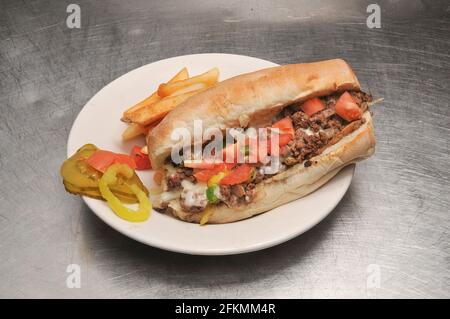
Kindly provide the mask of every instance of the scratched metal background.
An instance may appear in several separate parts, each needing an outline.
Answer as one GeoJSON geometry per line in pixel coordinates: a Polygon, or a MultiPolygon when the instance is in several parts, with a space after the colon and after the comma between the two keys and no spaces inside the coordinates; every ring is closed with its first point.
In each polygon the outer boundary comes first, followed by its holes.
{"type": "Polygon", "coordinates": [[[378,1],[382,10],[382,29],[368,29],[365,24],[368,1],[307,1],[291,0],[269,1],[147,1],[141,0],[113,1],[28,1],[0,0],[0,297],[251,297],[389,297],[450,297],[450,186],[449,144],[450,130],[450,1],[378,1]],[[364,88],[386,101],[374,107],[378,145],[376,156],[358,166],[350,189],[333,213],[312,230],[278,247],[244,255],[221,257],[195,257],[167,252],[142,245],[121,235],[104,224],[78,198],[64,193],[58,169],[66,154],[66,142],[71,124],[82,107],[98,90],[117,77],[139,66],[167,57],[200,52],[224,52],[248,55],[283,63],[343,57],[352,64],[364,88]],[[71,2],[81,5],[82,28],[71,30],[65,26],[66,6],[71,2]],[[81,264],[81,289],[66,289],[66,266],[72,263],[81,264]],[[381,277],[379,288],[366,285],[371,264],[378,264],[381,277]]]}

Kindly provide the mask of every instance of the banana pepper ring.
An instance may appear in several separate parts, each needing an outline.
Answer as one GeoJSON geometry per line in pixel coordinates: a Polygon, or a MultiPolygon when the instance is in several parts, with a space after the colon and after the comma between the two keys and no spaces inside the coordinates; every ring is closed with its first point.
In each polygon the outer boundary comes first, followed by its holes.
{"type": "Polygon", "coordinates": [[[125,207],[119,199],[113,194],[109,188],[109,185],[117,182],[117,174],[120,174],[124,176],[128,179],[133,176],[133,171],[127,164],[113,164],[104,173],[99,182],[99,187],[101,195],[105,199],[112,210],[121,218],[131,222],[141,222],[147,220],[149,217],[152,206],[147,196],[137,185],[133,184],[128,185],[133,193],[135,194],[139,202],[139,208],[135,211],[125,207]]]}

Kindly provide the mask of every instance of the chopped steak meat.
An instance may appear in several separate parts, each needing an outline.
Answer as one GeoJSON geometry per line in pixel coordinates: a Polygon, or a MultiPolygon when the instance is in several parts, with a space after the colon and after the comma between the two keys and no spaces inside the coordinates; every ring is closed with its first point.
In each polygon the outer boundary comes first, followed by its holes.
{"type": "MultiPolygon", "coordinates": [[[[356,130],[363,124],[363,119],[349,123],[337,115],[335,111],[335,105],[340,95],[332,95],[322,98],[325,102],[326,108],[310,117],[300,109],[289,115],[293,121],[295,132],[294,139],[287,145],[282,148],[280,152],[284,164],[291,166],[309,159],[321,153],[323,149],[336,143],[345,136],[356,130]],[[315,134],[309,134],[304,131],[309,129],[315,134]]],[[[368,109],[368,104],[372,99],[371,95],[361,92],[352,91],[350,93],[354,99],[364,111],[368,109]]]]}
{"type": "Polygon", "coordinates": [[[245,187],[239,184],[238,185],[234,185],[231,187],[231,191],[233,194],[234,195],[238,197],[241,197],[245,195],[245,187]]]}
{"type": "MultiPolygon", "coordinates": [[[[339,142],[342,138],[358,129],[364,122],[364,118],[352,122],[348,122],[335,113],[335,105],[341,94],[334,94],[319,98],[325,103],[325,108],[319,112],[309,116],[303,112],[298,104],[293,104],[287,107],[278,115],[277,120],[281,117],[291,117],[294,128],[294,138],[286,145],[280,149],[280,155],[281,163],[289,167],[303,162],[304,167],[308,167],[318,162],[310,160],[315,156],[319,155],[325,149],[330,146],[339,142]]],[[[218,196],[221,202],[230,207],[235,207],[252,201],[255,194],[255,185],[274,175],[266,173],[261,169],[257,169],[251,180],[246,183],[235,185],[221,185],[219,189],[218,196]]],[[[169,190],[181,188],[181,181],[188,180],[193,183],[197,182],[193,174],[193,170],[179,165],[175,169],[175,170],[166,176],[166,184],[169,190]]],[[[186,195],[179,201],[184,211],[192,213],[204,211],[206,205],[205,200],[195,201],[195,205],[190,201],[186,199],[186,195]]],[[[371,95],[363,92],[349,91],[351,95],[363,112],[367,110],[372,99],[371,95]]],[[[257,166],[262,164],[254,164],[257,166]]]]}
{"type": "Polygon", "coordinates": [[[185,201],[181,201],[180,204],[181,208],[186,212],[191,213],[197,213],[202,211],[206,208],[203,206],[190,206],[186,205],[185,201]]]}
{"type": "Polygon", "coordinates": [[[255,176],[253,181],[254,183],[258,183],[262,181],[263,180],[265,175],[259,170],[256,170],[255,176]]]}
{"type": "Polygon", "coordinates": [[[220,188],[220,193],[222,198],[226,198],[230,197],[232,193],[231,192],[231,186],[227,185],[221,185],[220,188]]]}
{"type": "Polygon", "coordinates": [[[306,134],[302,128],[297,128],[295,131],[295,136],[293,140],[287,145],[282,148],[281,154],[288,154],[290,155],[282,159],[284,164],[290,166],[308,159],[316,155],[317,155],[317,151],[327,144],[328,140],[328,135],[324,133],[320,134],[306,134]]]}
{"type": "Polygon", "coordinates": [[[294,126],[306,129],[310,126],[309,120],[309,116],[304,113],[305,112],[299,111],[290,116],[293,121],[294,126]]]}
{"type": "MultiPolygon", "coordinates": [[[[326,146],[325,144],[325,147],[327,147],[335,144],[341,140],[345,136],[350,134],[356,130],[365,122],[364,119],[360,119],[350,123],[346,126],[340,131],[336,132],[329,140],[326,146]]],[[[322,149],[319,149],[319,154],[323,151],[323,147],[322,149]]]]}
{"type": "Polygon", "coordinates": [[[175,168],[177,169],[166,177],[167,181],[167,185],[169,189],[169,190],[176,189],[181,187],[181,181],[186,179],[192,182],[195,182],[195,178],[193,175],[193,170],[189,168],[183,168],[185,167],[181,168],[175,168]]]}
{"type": "Polygon", "coordinates": [[[220,186],[220,195],[221,199],[227,206],[231,207],[235,207],[240,204],[247,203],[251,202],[254,196],[254,191],[255,183],[249,183],[247,184],[240,184],[231,186],[225,185],[220,186]]]}

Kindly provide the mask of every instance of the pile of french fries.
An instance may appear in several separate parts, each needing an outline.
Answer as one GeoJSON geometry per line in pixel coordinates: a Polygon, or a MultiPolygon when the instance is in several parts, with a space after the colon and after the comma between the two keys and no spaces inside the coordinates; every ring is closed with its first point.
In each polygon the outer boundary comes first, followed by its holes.
{"type": "Polygon", "coordinates": [[[219,74],[218,68],[214,68],[202,74],[196,76],[190,77],[187,68],[183,68],[171,79],[166,83],[160,85],[158,90],[142,101],[131,107],[124,112],[121,120],[129,124],[122,134],[122,140],[129,140],[141,135],[145,135],[154,127],[172,110],[177,106],[189,98],[213,86],[218,82],[219,74]]]}

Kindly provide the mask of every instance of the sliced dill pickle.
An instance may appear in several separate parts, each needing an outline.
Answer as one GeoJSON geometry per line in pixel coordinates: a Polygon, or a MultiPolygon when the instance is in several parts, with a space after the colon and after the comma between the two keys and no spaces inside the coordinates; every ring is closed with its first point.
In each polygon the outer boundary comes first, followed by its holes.
{"type": "Polygon", "coordinates": [[[98,188],[98,183],[102,175],[102,173],[89,166],[84,160],[88,158],[99,148],[91,144],[87,144],[79,149],[76,153],[65,161],[61,167],[60,173],[64,180],[80,188],[93,187],[98,188]]]}
{"type": "MultiPolygon", "coordinates": [[[[66,189],[69,193],[86,196],[98,199],[103,199],[100,193],[99,186],[99,181],[103,174],[90,166],[84,160],[88,158],[99,148],[92,144],[87,144],[82,147],[73,155],[64,162],[60,169],[60,173],[63,178],[63,182],[66,189]]],[[[109,186],[111,191],[121,200],[126,203],[137,203],[138,201],[136,196],[128,185],[135,184],[148,196],[148,191],[135,172],[129,180],[118,174],[117,182],[113,185],[109,186]]]]}
{"type": "Polygon", "coordinates": [[[66,191],[74,195],[79,195],[86,196],[97,199],[102,199],[102,197],[98,188],[79,188],[70,183],[66,182],[68,181],[63,181],[64,186],[66,191]]]}
{"type": "MultiPolygon", "coordinates": [[[[63,181],[66,191],[72,194],[76,195],[87,196],[91,198],[97,199],[104,200],[100,192],[99,188],[79,188],[65,181],[63,181]]],[[[114,191],[113,193],[122,201],[125,203],[130,204],[137,203],[138,201],[137,197],[133,194],[131,197],[130,195],[114,191]]]]}

